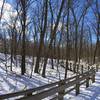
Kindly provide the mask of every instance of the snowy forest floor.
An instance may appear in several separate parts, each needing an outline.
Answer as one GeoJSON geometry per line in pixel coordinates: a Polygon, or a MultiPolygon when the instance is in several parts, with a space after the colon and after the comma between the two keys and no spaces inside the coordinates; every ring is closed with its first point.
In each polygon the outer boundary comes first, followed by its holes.
{"type": "MultiPolygon", "coordinates": [[[[64,79],[64,76],[65,72],[64,74],[65,69],[59,66],[59,67],[58,71],[55,64],[54,69],[51,69],[51,66],[48,62],[46,72],[46,78],[41,77],[41,75],[34,73],[32,74],[32,78],[28,77],[30,76],[31,68],[31,64],[28,64],[26,70],[26,74],[24,75],[20,75],[20,71],[21,71],[20,67],[15,67],[13,64],[13,72],[9,71],[9,67],[7,72],[6,70],[5,63],[4,61],[4,63],[0,62],[0,95],[8,93],[12,93],[17,91],[24,90],[37,87],[42,86],[46,84],[55,82],[59,80],[64,79]]],[[[100,71],[96,73],[96,80],[94,84],[90,83],[90,85],[87,89],[85,85],[85,84],[81,86],[80,93],[78,96],[75,96],[75,91],[70,92],[70,93],[65,95],[64,98],[64,100],[100,100],[100,71]]],[[[71,77],[75,75],[73,72],[69,71],[68,72],[68,77],[71,77]]],[[[4,59],[3,54],[0,54],[1,58],[4,59]]],[[[11,61],[8,61],[8,65],[6,66],[9,66],[10,62],[11,61]]],[[[27,59],[31,61],[33,60],[27,59]]]]}
{"type": "Polygon", "coordinates": [[[90,83],[90,85],[87,89],[85,85],[82,85],[80,90],[80,94],[77,96],[75,96],[75,91],[73,91],[70,93],[66,95],[65,94],[64,100],[100,100],[100,72],[97,72],[96,75],[96,79],[95,83],[90,83]]]}
{"type": "MultiPolygon", "coordinates": [[[[40,74],[37,74],[33,72],[32,75],[31,79],[30,77],[31,73],[31,64],[28,64],[26,68],[26,73],[25,75],[21,75],[21,69],[19,66],[17,67],[14,66],[14,63],[12,69],[13,70],[11,73],[10,68],[10,67],[8,67],[9,66],[10,66],[10,62],[8,59],[7,64],[7,66],[6,68],[5,65],[5,61],[2,62],[1,60],[0,65],[0,95],[2,94],[11,93],[24,90],[37,87],[42,86],[46,84],[51,83],[58,81],[62,79],[64,79],[64,75],[65,73],[64,68],[60,67],[59,66],[58,71],[55,65],[53,70],[52,68],[51,70],[51,66],[48,62],[47,67],[49,68],[46,68],[46,78],[44,78],[40,75],[41,73],[40,71],[40,74]]],[[[76,74],[72,73],[74,72],[68,71],[68,77],[70,77],[76,74]]],[[[0,55],[3,60],[4,60],[4,58],[2,54],[0,55]]],[[[28,60],[30,60],[29,58],[28,60]]],[[[18,65],[20,65],[19,63],[18,65]]],[[[33,68],[34,70],[34,67],[33,68]]]]}
{"type": "MultiPolygon", "coordinates": [[[[28,88],[32,88],[36,87],[50,83],[49,79],[50,80],[51,79],[43,78],[42,77],[38,75],[34,75],[34,77],[30,78],[26,76],[22,76],[12,73],[8,72],[7,74],[6,72],[1,66],[0,69],[0,94],[10,93],[13,92],[21,90],[24,90],[28,88]]],[[[90,85],[87,89],[85,86],[86,85],[82,85],[80,90],[80,94],[77,96],[75,96],[75,91],[73,91],[70,93],[64,96],[64,100],[100,100],[100,72],[97,72],[96,75],[96,79],[95,83],[90,83],[90,85]]],[[[52,78],[53,80],[53,77],[52,78]]]]}

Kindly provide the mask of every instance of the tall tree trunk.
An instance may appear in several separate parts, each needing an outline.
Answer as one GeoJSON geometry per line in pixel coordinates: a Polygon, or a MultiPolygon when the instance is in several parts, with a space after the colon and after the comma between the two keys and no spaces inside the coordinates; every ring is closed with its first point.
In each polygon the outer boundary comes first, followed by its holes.
{"type": "Polygon", "coordinates": [[[69,39],[69,12],[70,14],[69,9],[70,5],[70,1],[68,0],[67,5],[68,3],[67,12],[68,10],[67,15],[67,25],[66,26],[67,30],[66,37],[67,35],[66,40],[67,40],[66,49],[66,61],[65,74],[65,80],[67,78],[67,74],[68,66],[69,54],[70,56],[69,52],[70,54],[69,44],[70,40],[69,39]]]}
{"type": "Polygon", "coordinates": [[[42,49],[42,48],[44,44],[44,38],[47,26],[47,22],[48,10],[48,0],[45,0],[44,4],[45,8],[45,12],[44,25],[43,31],[41,31],[40,40],[39,48],[38,49],[37,56],[36,63],[34,71],[36,73],[38,73],[40,60],[42,49]]]}
{"type": "Polygon", "coordinates": [[[25,36],[26,32],[26,5],[27,1],[23,0],[21,0],[22,14],[21,18],[22,16],[22,50],[21,54],[22,54],[21,67],[21,74],[24,75],[26,71],[25,66],[25,61],[26,49],[25,51],[26,47],[25,41],[26,39],[26,34],[25,36]]]}
{"type": "Polygon", "coordinates": [[[81,29],[80,41],[79,54],[79,64],[80,62],[80,61],[82,57],[82,52],[83,40],[83,33],[84,23],[84,19],[83,17],[81,29]]]}
{"type": "Polygon", "coordinates": [[[46,55],[44,59],[44,64],[42,74],[43,77],[45,77],[46,66],[47,64],[48,58],[48,54],[50,50],[52,47],[52,43],[55,38],[57,29],[58,27],[59,21],[61,16],[61,12],[62,12],[65,0],[62,0],[62,1],[59,12],[57,17],[57,21],[56,21],[54,29],[52,33],[50,34],[52,34],[51,37],[49,45],[47,50],[46,55]]]}

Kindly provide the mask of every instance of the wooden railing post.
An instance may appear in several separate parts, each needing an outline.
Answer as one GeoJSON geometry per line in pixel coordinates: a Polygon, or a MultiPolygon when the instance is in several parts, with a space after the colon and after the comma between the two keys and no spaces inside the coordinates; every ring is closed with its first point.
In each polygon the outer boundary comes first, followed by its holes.
{"type": "Polygon", "coordinates": [[[80,82],[78,81],[79,79],[79,74],[77,74],[76,79],[78,82],[76,84],[76,94],[77,96],[80,92],[80,82]]]}
{"type": "Polygon", "coordinates": [[[95,81],[95,70],[96,69],[92,68],[92,74],[93,72],[92,79],[92,83],[96,82],[95,81]]]}
{"type": "Polygon", "coordinates": [[[32,93],[29,93],[24,96],[27,97],[28,97],[32,95],[32,93]]]}
{"type": "Polygon", "coordinates": [[[98,65],[96,65],[96,72],[98,72],[98,65]]]}
{"type": "Polygon", "coordinates": [[[79,64],[77,64],[77,72],[79,72],[79,64]]]}
{"type": "MultiPolygon", "coordinates": [[[[63,100],[64,95],[65,91],[65,89],[60,89],[62,90],[58,91],[58,100],[63,100]]],[[[65,85],[65,81],[63,80],[61,80],[58,85],[59,85],[60,88],[62,86],[65,85]]]]}
{"type": "Polygon", "coordinates": [[[81,72],[83,75],[83,64],[81,67],[81,72]]]}
{"type": "Polygon", "coordinates": [[[72,70],[72,63],[70,63],[70,70],[72,70]]]}
{"type": "Polygon", "coordinates": [[[90,87],[89,86],[89,78],[90,76],[88,72],[88,75],[85,76],[87,76],[86,81],[86,88],[90,87]]]}
{"type": "Polygon", "coordinates": [[[73,72],[76,73],[76,63],[74,63],[73,66],[73,72]]]}
{"type": "Polygon", "coordinates": [[[90,66],[88,66],[88,72],[90,70],[90,66]]]}

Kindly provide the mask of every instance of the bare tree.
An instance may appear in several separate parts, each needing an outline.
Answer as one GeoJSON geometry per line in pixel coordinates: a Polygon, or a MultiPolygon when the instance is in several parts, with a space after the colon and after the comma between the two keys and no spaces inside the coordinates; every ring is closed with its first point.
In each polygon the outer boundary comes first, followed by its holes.
{"type": "Polygon", "coordinates": [[[49,46],[48,44],[48,48],[44,59],[44,64],[42,74],[43,77],[45,77],[46,66],[47,64],[49,54],[48,56],[48,54],[50,50],[52,47],[52,43],[55,38],[56,34],[56,33],[60,19],[63,8],[65,0],[62,0],[60,8],[58,13],[57,18],[54,29],[53,30],[51,34],[49,46]]]}
{"type": "Polygon", "coordinates": [[[40,35],[40,43],[39,44],[38,52],[37,52],[37,60],[36,60],[35,70],[34,71],[35,73],[38,73],[38,69],[39,69],[40,55],[41,55],[42,48],[44,44],[44,36],[45,36],[46,28],[47,27],[47,16],[48,16],[48,0],[44,0],[44,10],[42,14],[44,20],[44,24],[43,23],[41,23],[41,35],[40,35]],[[44,13],[44,15],[43,14],[44,13]],[[44,25],[42,26],[42,25],[44,25]],[[42,28],[43,27],[43,28],[42,28]]]}

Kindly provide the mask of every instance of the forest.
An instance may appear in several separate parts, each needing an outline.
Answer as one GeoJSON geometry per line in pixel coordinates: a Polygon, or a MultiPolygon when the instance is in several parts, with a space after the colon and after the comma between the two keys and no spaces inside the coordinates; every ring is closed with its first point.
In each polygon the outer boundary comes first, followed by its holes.
{"type": "MultiPolygon", "coordinates": [[[[12,75],[16,74],[16,78],[18,75],[22,77],[27,77],[32,79],[35,75],[36,75],[45,79],[48,77],[48,72],[52,78],[52,73],[58,73],[58,77],[59,77],[57,80],[70,78],[69,77],[72,72],[74,75],[78,73],[83,69],[83,73],[89,70],[90,66],[98,66],[99,69],[100,63],[100,0],[0,0],[0,65],[1,69],[5,70],[5,74],[8,75],[9,72],[12,75]],[[72,69],[70,67],[71,65],[72,69]],[[62,74],[63,71],[63,76],[62,74]]],[[[26,87],[22,90],[26,89],[27,85],[26,87]]],[[[1,74],[0,75],[2,78],[1,74]]]]}

